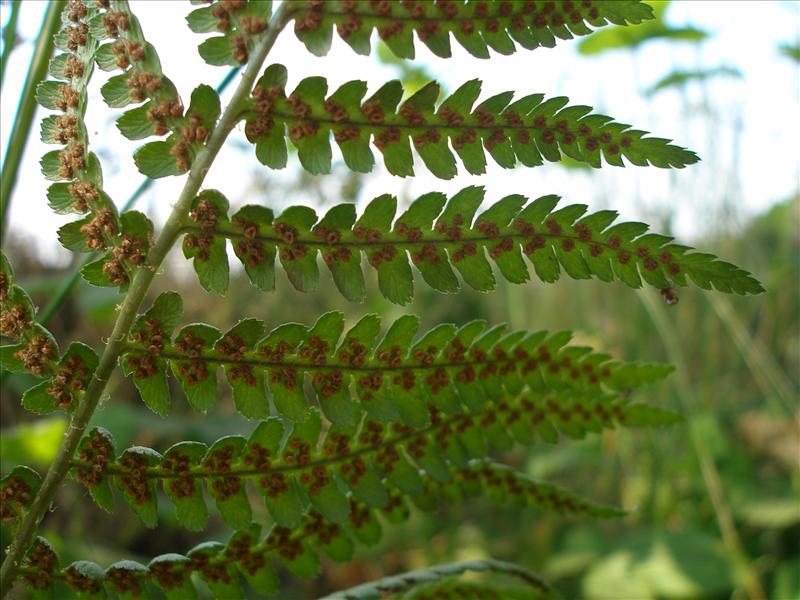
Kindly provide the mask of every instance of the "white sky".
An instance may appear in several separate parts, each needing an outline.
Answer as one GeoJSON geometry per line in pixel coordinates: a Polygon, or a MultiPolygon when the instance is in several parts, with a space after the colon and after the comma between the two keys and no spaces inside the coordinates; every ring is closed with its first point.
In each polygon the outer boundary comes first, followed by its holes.
{"type": "MultiPolygon", "coordinates": [[[[484,97],[513,88],[520,95],[536,92],[569,96],[572,104],[589,104],[621,121],[671,139],[698,152],[704,161],[680,171],[632,167],[624,169],[609,167],[587,173],[552,166],[506,171],[491,163],[486,177],[473,177],[463,171],[452,181],[436,180],[418,160],[415,178],[401,179],[386,174],[378,150],[374,150],[379,165],[367,179],[360,202],[387,191],[414,196],[432,190],[452,192],[472,183],[486,185],[489,202],[513,192],[533,197],[557,192],[569,202],[583,202],[594,208],[613,207],[627,219],[657,221],[677,212],[673,229],[686,240],[718,222],[721,214],[743,219],[800,190],[800,72],[795,64],[778,53],[777,45],[800,40],[800,2],[770,2],[678,0],[670,7],[666,20],[673,25],[693,24],[713,35],[704,45],[649,43],[636,55],[615,51],[596,58],[577,56],[576,42],[562,42],[554,49],[522,50],[509,57],[497,55],[491,62],[472,58],[453,40],[453,60],[438,59],[417,41],[417,61],[451,91],[472,77],[482,78],[484,97]],[[678,91],[663,92],[650,102],[640,93],[674,69],[711,68],[723,64],[740,68],[744,79],[715,79],[704,88],[694,84],[684,96],[678,91]],[[702,112],[705,97],[711,113],[702,112]]],[[[228,68],[207,66],[194,49],[204,38],[186,29],[183,18],[193,7],[185,0],[132,0],[146,36],[159,51],[164,73],[174,81],[186,103],[197,83],[217,84],[228,68]]],[[[68,253],[56,244],[54,230],[70,218],[51,213],[45,195],[48,183],[40,173],[38,159],[53,147],[38,142],[38,123],[48,111],[38,110],[12,203],[11,230],[40,245],[44,256],[59,262],[68,260],[68,253]]],[[[374,58],[358,56],[334,36],[333,50],[322,59],[308,54],[289,29],[281,37],[267,61],[284,63],[289,69],[289,90],[306,75],[326,75],[330,91],[349,79],[366,79],[372,91],[397,74],[393,67],[379,64],[374,58]]],[[[91,85],[90,113],[87,123],[94,149],[102,159],[106,191],[121,205],[141,180],[130,156],[139,144],[124,139],[113,124],[120,112],[106,108],[99,95],[99,87],[110,75],[96,70],[91,85]]],[[[233,204],[261,203],[275,208],[312,201],[310,194],[286,198],[270,197],[253,186],[253,172],[278,179],[300,166],[295,157],[285,172],[271,172],[257,162],[239,127],[214,164],[204,184],[224,191],[233,204]]],[[[11,54],[0,103],[0,147],[4,153],[45,2],[26,0],[21,7],[18,30],[25,43],[11,54]]],[[[136,207],[163,220],[181,188],[183,177],[160,179],[136,207]]],[[[8,5],[1,5],[3,24],[8,19],[8,5]]]]}

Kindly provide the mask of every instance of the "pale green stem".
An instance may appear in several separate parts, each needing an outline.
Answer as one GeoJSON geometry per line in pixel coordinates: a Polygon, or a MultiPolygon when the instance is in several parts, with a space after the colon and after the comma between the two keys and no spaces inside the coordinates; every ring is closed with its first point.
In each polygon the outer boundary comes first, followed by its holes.
{"type": "Polygon", "coordinates": [[[3,237],[9,210],[11,195],[17,179],[18,170],[25,148],[37,106],[35,98],[36,87],[45,77],[54,46],[53,38],[60,25],[60,15],[64,5],[63,0],[51,0],[47,8],[21,95],[13,127],[4,158],[0,178],[0,238],[3,237]]]}
{"type": "Polygon", "coordinates": [[[674,326],[669,322],[662,304],[653,292],[649,289],[639,291],[638,295],[658,331],[670,361],[677,368],[672,380],[677,392],[679,408],[682,414],[687,417],[687,425],[686,429],[699,464],[706,491],[713,507],[724,545],[732,558],[739,573],[743,587],[751,600],[765,600],[766,596],[763,588],[745,552],[735,524],[732,512],[725,496],[725,490],[715,463],[699,431],[691,422],[691,410],[687,401],[693,394],[687,374],[687,365],[674,326]]]}
{"type": "Polygon", "coordinates": [[[0,88],[1,88],[5,73],[7,63],[10,55],[16,44],[16,24],[18,19],[20,3],[19,1],[11,1],[11,12],[8,21],[4,28],[2,33],[3,41],[3,50],[0,59],[0,88]]]}
{"type": "Polygon", "coordinates": [[[269,51],[289,18],[289,3],[283,3],[275,14],[268,29],[251,54],[239,84],[206,145],[196,156],[185,184],[163,228],[148,255],[144,266],[136,271],[121,307],[108,342],[100,358],[98,366],[86,390],[82,401],[72,417],[58,453],[50,467],[34,500],[20,523],[0,571],[0,598],[5,597],[14,582],[24,555],[31,543],[40,522],[50,506],[58,487],[70,469],[70,461],[103,394],[109,379],[125,346],[125,340],[154,277],[167,253],[173,246],[180,231],[182,219],[187,212],[217,154],[231,131],[238,121],[242,104],[252,89],[257,75],[269,51]]]}
{"type": "Polygon", "coordinates": [[[319,600],[345,600],[351,598],[359,598],[388,597],[388,593],[393,597],[418,586],[449,577],[457,576],[469,571],[482,573],[489,572],[518,578],[529,586],[538,590],[542,596],[552,597],[550,585],[543,580],[537,575],[517,565],[496,560],[491,558],[474,561],[456,562],[388,577],[363,584],[325,596],[319,600]]]}

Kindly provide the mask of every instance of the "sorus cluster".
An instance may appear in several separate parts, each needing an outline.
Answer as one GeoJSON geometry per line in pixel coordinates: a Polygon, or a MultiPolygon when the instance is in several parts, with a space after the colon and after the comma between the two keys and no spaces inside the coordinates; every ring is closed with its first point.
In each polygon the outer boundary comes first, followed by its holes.
{"type": "Polygon", "coordinates": [[[30,571],[25,573],[22,578],[28,586],[37,590],[47,590],[51,585],[54,574],[58,566],[58,559],[56,554],[50,544],[41,538],[37,538],[27,555],[25,561],[25,566],[29,567],[30,571]]]}
{"type": "Polygon", "coordinates": [[[214,494],[220,501],[224,501],[240,492],[242,485],[240,479],[234,475],[230,475],[235,457],[235,450],[233,446],[229,445],[224,446],[216,449],[207,457],[202,461],[202,467],[214,473],[213,481],[211,485],[211,489],[214,494]]]}
{"type": "Polygon", "coordinates": [[[87,487],[96,487],[102,482],[107,472],[108,465],[114,458],[114,448],[109,438],[98,430],[93,430],[88,437],[84,439],[78,457],[83,464],[75,469],[76,479],[87,487]]]}
{"type": "Polygon", "coordinates": [[[0,521],[6,522],[16,520],[21,514],[23,508],[27,507],[32,498],[33,490],[21,475],[16,475],[3,482],[0,488],[0,521]]]}

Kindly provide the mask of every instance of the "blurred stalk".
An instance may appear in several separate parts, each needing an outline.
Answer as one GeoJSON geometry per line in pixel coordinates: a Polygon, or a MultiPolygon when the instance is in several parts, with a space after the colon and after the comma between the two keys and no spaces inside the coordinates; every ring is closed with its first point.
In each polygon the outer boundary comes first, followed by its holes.
{"type": "MultiPolygon", "coordinates": [[[[90,253],[87,257],[80,261],[69,275],[63,279],[61,284],[46,307],[37,314],[38,323],[46,324],[59,309],[80,279],[81,270],[90,262],[99,258],[100,253],[90,253]]],[[[138,200],[155,180],[145,178],[121,208],[121,212],[125,212],[133,207],[138,200]]],[[[241,67],[236,67],[229,70],[225,77],[216,87],[217,94],[221,94],[233,80],[241,67]]]]}
{"type": "Polygon", "coordinates": [[[743,548],[740,536],[736,528],[731,510],[726,498],[724,487],[712,456],[692,418],[691,411],[686,400],[693,394],[687,374],[687,365],[674,326],[669,322],[663,305],[651,290],[643,289],[637,294],[654,324],[664,345],[669,361],[675,365],[677,371],[670,377],[677,392],[679,410],[686,418],[687,431],[699,465],[708,496],[712,504],[725,547],[732,558],[738,571],[742,585],[751,600],[765,600],[766,596],[763,588],[743,548]]]}
{"type": "Polygon", "coordinates": [[[22,159],[37,105],[35,98],[36,87],[45,77],[54,46],[54,36],[60,25],[60,14],[64,6],[63,0],[51,0],[48,4],[20,98],[13,127],[4,158],[0,178],[0,238],[4,233],[12,194],[17,178],[19,165],[22,159]]]}
{"type": "Polygon", "coordinates": [[[771,351],[758,340],[751,335],[733,309],[729,300],[716,294],[706,294],[707,299],[732,338],[767,400],[776,405],[778,410],[784,412],[789,418],[789,422],[793,421],[793,408],[796,404],[791,399],[797,397],[791,382],[775,359],[771,351]]]}
{"type": "Polygon", "coordinates": [[[0,55],[0,87],[1,89],[8,59],[15,45],[16,39],[16,25],[19,14],[20,1],[12,1],[11,4],[9,19],[3,29],[2,35],[3,45],[2,55],[0,55]]]}

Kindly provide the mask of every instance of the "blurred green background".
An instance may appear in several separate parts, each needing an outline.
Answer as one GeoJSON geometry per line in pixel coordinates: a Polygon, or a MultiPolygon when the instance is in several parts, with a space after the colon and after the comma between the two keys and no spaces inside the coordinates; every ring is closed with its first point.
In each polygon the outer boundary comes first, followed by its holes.
{"type": "MultiPolygon", "coordinates": [[[[745,598],[758,594],[776,600],[800,599],[800,410],[797,405],[800,358],[800,203],[798,189],[790,190],[767,211],[743,223],[735,217],[717,219],[699,239],[685,240],[754,272],[769,291],[763,296],[743,299],[693,290],[681,291],[679,304],[670,307],[652,290],[633,292],[619,285],[563,280],[548,287],[536,281],[520,287],[501,283],[497,292],[488,295],[466,291],[447,298],[419,284],[413,305],[397,308],[375,293],[365,306],[346,303],[326,277],[319,293],[306,296],[292,290],[283,277],[274,295],[262,295],[236,270],[226,299],[200,294],[191,273],[171,267],[157,279],[151,295],[170,288],[183,294],[186,322],[210,320],[223,330],[244,315],[259,317],[274,327],[286,321],[312,322],[325,310],[342,309],[351,324],[368,311],[394,318],[409,311],[422,315],[423,329],[444,321],[462,323],[478,317],[524,329],[572,329],[577,339],[625,359],[675,363],[679,370],[664,383],[644,389],[649,401],[682,412],[684,423],[660,430],[613,431],[577,442],[515,450],[502,458],[534,476],[631,511],[625,519],[601,523],[534,514],[509,506],[499,510],[480,499],[443,507],[435,514],[417,513],[404,526],[388,526],[378,549],[363,549],[348,566],[326,561],[323,575],[314,581],[297,581],[285,574],[284,599],[306,599],[385,575],[440,562],[489,556],[522,564],[548,579],[567,598],[646,600],[660,598],[745,598]]],[[[81,487],[67,482],[43,525],[65,562],[87,558],[104,565],[126,557],[145,562],[154,554],[186,550],[200,541],[226,538],[226,529],[217,517],[200,535],[181,530],[167,508],[156,533],[144,529],[121,501],[113,517],[101,513],[81,487]]],[[[119,448],[136,444],[162,449],[184,438],[210,442],[227,433],[248,434],[255,426],[238,416],[225,396],[212,419],[193,413],[183,401],[175,401],[171,418],[161,419],[142,406],[132,385],[117,373],[107,399],[91,423],[112,430],[119,448]]],[[[0,462],[3,474],[22,462],[43,472],[55,453],[66,423],[62,417],[38,419],[20,409],[19,398],[32,379],[2,374],[0,462]]],[[[99,347],[115,317],[116,292],[80,283],[50,323],[62,346],[79,339],[99,347]]],[[[610,29],[587,38],[579,47],[588,57],[612,50],[634,54],[652,39],[700,45],[712,34],[695,27],[672,27],[664,19],[630,30],[610,29]]],[[[703,68],[690,65],[668,72],[642,95],[675,94],[684,109],[714,119],[714,96],[698,107],[691,98],[714,78],[741,77],[735,64],[703,68]]],[[[40,305],[45,305],[70,269],[53,269],[32,246],[13,236],[3,241],[22,283],[40,305]]],[[[342,169],[325,182],[300,172],[271,185],[271,193],[289,195],[296,190],[327,200],[356,201],[363,179],[342,169]]],[[[388,53],[379,54],[411,88],[431,78],[424,66],[393,61],[388,53]]],[[[661,206],[652,227],[668,234],[677,216],[669,206],[661,206]]],[[[797,45],[774,49],[780,60],[798,61],[797,45]]],[[[714,198],[721,215],[730,197],[714,198]]],[[[173,399],[181,398],[180,387],[174,386],[173,399]]],[[[10,542],[4,528],[1,544],[10,542]]]]}

